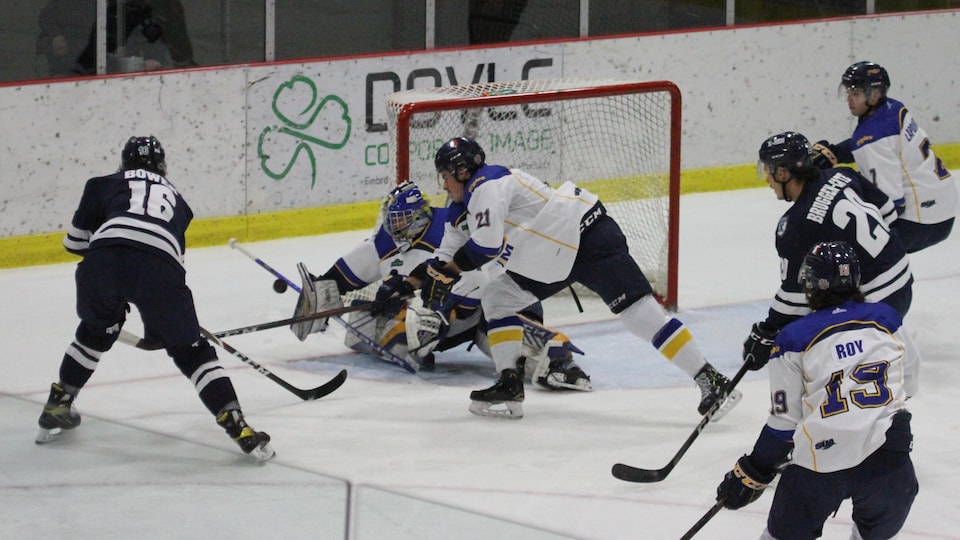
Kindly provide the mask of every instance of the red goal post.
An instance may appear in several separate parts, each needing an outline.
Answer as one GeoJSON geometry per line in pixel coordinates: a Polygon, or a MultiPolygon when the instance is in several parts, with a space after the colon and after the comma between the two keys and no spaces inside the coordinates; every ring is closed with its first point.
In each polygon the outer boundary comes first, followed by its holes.
{"type": "Polygon", "coordinates": [[[436,150],[451,137],[463,136],[477,140],[485,150],[488,163],[521,169],[557,187],[567,180],[596,193],[626,234],[630,251],[650,281],[659,300],[669,308],[676,308],[679,222],[681,106],[680,88],[668,81],[642,82],[578,79],[557,79],[501,82],[407,90],[391,94],[386,101],[392,154],[398,183],[410,179],[437,200],[443,200],[433,161],[436,150]]]}

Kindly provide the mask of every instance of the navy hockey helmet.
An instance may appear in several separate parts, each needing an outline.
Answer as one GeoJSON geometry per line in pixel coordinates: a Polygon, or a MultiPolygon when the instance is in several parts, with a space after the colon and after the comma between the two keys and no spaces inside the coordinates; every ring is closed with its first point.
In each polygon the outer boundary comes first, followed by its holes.
{"type": "Polygon", "coordinates": [[[859,259],[855,251],[848,243],[842,241],[818,242],[806,255],[802,264],[798,281],[807,292],[819,291],[846,292],[855,290],[859,287],[861,276],[859,259]]]}
{"type": "Polygon", "coordinates": [[[395,188],[387,195],[382,204],[382,224],[387,233],[398,243],[411,242],[429,226],[432,218],[432,211],[426,199],[417,185],[410,181],[406,181],[395,188]]]}
{"type": "Polygon", "coordinates": [[[788,131],[770,137],[763,142],[759,150],[758,171],[758,177],[765,178],[768,170],[771,174],[776,171],[776,167],[783,166],[794,173],[797,168],[812,166],[812,150],[809,140],[800,133],[788,131]]]}
{"type": "Polygon", "coordinates": [[[459,170],[467,170],[472,174],[485,163],[485,154],[482,148],[476,141],[462,137],[457,137],[450,140],[440,147],[435,156],[435,165],[437,172],[447,171],[456,176],[459,170]]]}
{"type": "Polygon", "coordinates": [[[121,170],[140,169],[145,169],[162,175],[166,175],[165,153],[159,141],[153,136],[141,137],[137,136],[133,136],[126,143],[122,151],[121,158],[121,170]]]}
{"type": "Polygon", "coordinates": [[[890,80],[887,71],[881,66],[873,62],[867,61],[862,61],[853,64],[847,68],[842,77],[841,84],[841,88],[851,89],[850,88],[863,90],[880,89],[881,95],[885,96],[887,91],[890,86],[890,80]]]}

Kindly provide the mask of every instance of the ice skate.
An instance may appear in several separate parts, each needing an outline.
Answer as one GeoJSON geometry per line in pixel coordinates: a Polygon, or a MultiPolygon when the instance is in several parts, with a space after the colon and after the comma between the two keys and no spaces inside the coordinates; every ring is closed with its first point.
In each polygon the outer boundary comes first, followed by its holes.
{"type": "Polygon", "coordinates": [[[537,383],[538,387],[554,390],[571,390],[588,392],[592,390],[590,378],[579,366],[574,366],[566,369],[558,368],[550,368],[545,377],[538,378],[537,383]]]}
{"type": "Polygon", "coordinates": [[[708,363],[693,377],[701,392],[701,399],[698,409],[698,414],[705,415],[712,410],[711,421],[717,421],[727,414],[739,401],[742,397],[742,393],[737,390],[732,390],[724,396],[724,391],[729,383],[729,380],[708,363]]]}
{"type": "Polygon", "coordinates": [[[35,444],[43,444],[60,438],[63,432],[77,427],[81,422],[81,417],[72,405],[76,395],[67,392],[61,384],[52,382],[49,396],[40,416],[38,422],[40,429],[35,440],[35,444]]]}
{"type": "Polygon", "coordinates": [[[274,457],[275,453],[269,444],[270,436],[264,432],[258,432],[249,426],[243,416],[242,412],[236,409],[231,409],[224,412],[217,417],[217,422],[238,445],[244,453],[250,455],[260,462],[264,462],[274,457]]]}
{"type": "Polygon", "coordinates": [[[534,385],[543,390],[563,390],[592,391],[590,377],[573,361],[572,352],[564,347],[551,347],[546,358],[537,363],[536,368],[531,378],[534,385]]]}
{"type": "Polygon", "coordinates": [[[508,419],[519,419],[523,417],[523,411],[521,403],[524,399],[523,379],[517,369],[505,369],[501,373],[496,383],[487,389],[473,391],[470,395],[472,401],[469,408],[470,412],[477,415],[503,418],[508,419]]]}

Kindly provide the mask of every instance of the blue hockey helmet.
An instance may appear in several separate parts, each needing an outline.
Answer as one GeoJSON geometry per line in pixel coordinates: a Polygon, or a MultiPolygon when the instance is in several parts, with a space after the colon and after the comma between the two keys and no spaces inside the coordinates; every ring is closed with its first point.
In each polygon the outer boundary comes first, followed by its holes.
{"type": "Polygon", "coordinates": [[[885,96],[887,91],[890,86],[890,80],[887,72],[881,65],[868,61],[862,61],[853,64],[847,68],[842,77],[841,84],[841,88],[851,89],[850,88],[863,90],[880,89],[881,95],[885,96]]]}
{"type": "Polygon", "coordinates": [[[390,191],[383,201],[382,208],[382,225],[387,232],[397,243],[411,242],[429,226],[432,218],[432,211],[426,199],[417,185],[410,181],[406,181],[390,191]]]}
{"type": "Polygon", "coordinates": [[[139,137],[141,136],[132,136],[126,143],[122,151],[121,158],[121,170],[140,169],[145,169],[162,175],[166,175],[165,153],[159,141],[153,136],[139,137]]]}
{"type": "Polygon", "coordinates": [[[758,152],[759,156],[758,165],[758,176],[766,178],[766,171],[772,173],[776,171],[776,167],[783,166],[794,173],[798,167],[812,166],[812,150],[809,140],[800,133],[788,131],[767,138],[762,144],[758,152]]]}
{"type": "Polygon", "coordinates": [[[440,147],[435,156],[435,165],[437,172],[448,171],[456,177],[459,170],[466,170],[472,174],[485,163],[485,154],[482,148],[476,141],[462,137],[457,137],[450,140],[440,147]]]}
{"type": "Polygon", "coordinates": [[[807,292],[819,291],[846,292],[855,290],[859,287],[861,276],[859,259],[855,251],[848,243],[842,241],[818,242],[808,253],[805,257],[800,270],[799,282],[807,292]]]}

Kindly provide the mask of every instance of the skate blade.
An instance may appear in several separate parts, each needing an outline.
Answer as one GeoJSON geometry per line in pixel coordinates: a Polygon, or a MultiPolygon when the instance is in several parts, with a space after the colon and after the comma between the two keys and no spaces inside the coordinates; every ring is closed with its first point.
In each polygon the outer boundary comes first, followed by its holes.
{"type": "Polygon", "coordinates": [[[469,407],[469,411],[474,414],[480,416],[516,420],[523,418],[523,411],[521,402],[508,402],[494,403],[482,401],[472,401],[469,407]]]}
{"type": "Polygon", "coordinates": [[[258,463],[264,463],[275,457],[276,455],[275,451],[272,448],[269,443],[264,443],[263,445],[259,446],[250,452],[249,455],[255,459],[258,463]]]}
{"type": "Polygon", "coordinates": [[[41,445],[55,441],[61,438],[64,432],[61,428],[54,428],[48,429],[44,428],[40,428],[35,439],[35,444],[41,445]]]}
{"type": "Polygon", "coordinates": [[[711,417],[711,422],[716,422],[722,418],[739,403],[742,398],[742,394],[739,390],[733,389],[723,402],[716,410],[711,417]]]}
{"type": "Polygon", "coordinates": [[[548,377],[545,381],[538,380],[535,384],[538,388],[546,390],[571,390],[576,391],[589,392],[593,390],[591,382],[587,379],[578,379],[575,383],[571,384],[557,378],[548,377]]]}

